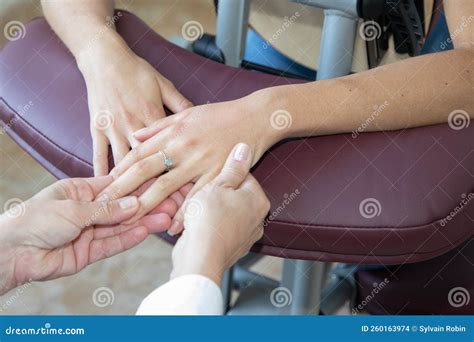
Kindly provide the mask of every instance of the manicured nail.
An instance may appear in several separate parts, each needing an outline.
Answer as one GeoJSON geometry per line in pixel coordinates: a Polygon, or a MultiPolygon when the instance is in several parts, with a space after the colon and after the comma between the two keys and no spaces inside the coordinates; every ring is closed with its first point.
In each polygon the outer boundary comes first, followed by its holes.
{"type": "Polygon", "coordinates": [[[179,221],[175,220],[172,224],[168,231],[167,232],[168,235],[173,237],[174,236],[177,234],[177,230],[179,226],[179,221]]]}
{"type": "Polygon", "coordinates": [[[104,193],[105,194],[101,194],[98,198],[97,196],[96,201],[100,202],[101,201],[108,201],[108,195],[104,193]]]}
{"type": "Polygon", "coordinates": [[[134,196],[128,196],[130,197],[125,197],[119,200],[119,205],[121,209],[129,209],[135,207],[138,203],[138,201],[136,197],[134,196]]]}
{"type": "Polygon", "coordinates": [[[243,143],[239,143],[235,151],[233,156],[234,160],[239,161],[246,161],[249,155],[249,153],[250,149],[248,145],[243,143]]]}

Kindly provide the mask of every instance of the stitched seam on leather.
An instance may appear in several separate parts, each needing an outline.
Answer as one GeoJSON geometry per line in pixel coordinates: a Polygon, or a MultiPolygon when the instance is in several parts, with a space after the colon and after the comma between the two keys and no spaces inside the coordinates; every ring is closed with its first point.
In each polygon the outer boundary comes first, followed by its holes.
{"type": "MultiPolygon", "coordinates": [[[[283,253],[287,251],[302,252],[310,252],[331,255],[355,256],[357,257],[364,256],[368,259],[376,257],[395,257],[414,256],[419,255],[436,253],[443,250],[452,245],[452,243],[447,244],[433,251],[419,252],[413,253],[415,252],[400,254],[386,254],[382,255],[373,253],[371,254],[353,254],[355,253],[348,254],[318,250],[303,249],[287,248],[278,246],[261,244],[256,243],[254,246],[264,248],[275,249],[283,251],[283,253]]],[[[454,242],[455,247],[448,250],[450,251],[457,247],[462,243],[466,241],[470,238],[474,237],[474,233],[469,237],[463,236],[454,242]]],[[[286,256],[282,255],[279,257],[285,258],[286,256]]]]}
{"type": "MultiPolygon", "coordinates": [[[[426,228],[431,225],[434,225],[439,222],[443,220],[447,215],[440,218],[425,224],[416,225],[412,226],[400,226],[396,227],[392,226],[357,226],[353,225],[349,226],[331,225],[323,224],[300,224],[292,222],[280,220],[270,220],[273,222],[292,226],[296,227],[311,228],[315,228],[344,229],[357,228],[364,229],[373,230],[371,229],[378,230],[386,230],[401,229],[405,230],[414,229],[422,229],[426,228]]],[[[463,214],[467,210],[465,205],[456,215],[463,214]]],[[[447,213],[451,213],[456,207],[454,207],[447,213]]],[[[472,190],[469,192],[471,193],[474,191],[472,190]]]]}
{"type": "MultiPolygon", "coordinates": [[[[22,117],[7,103],[3,97],[0,97],[0,101],[21,121],[26,125],[33,131],[51,145],[58,150],[62,152],[68,156],[71,157],[84,164],[91,167],[92,165],[86,161],[79,157],[73,154],[61,147],[46,136],[41,132],[39,131],[27,121],[22,117]]],[[[5,125],[7,124],[1,120],[5,125]]]]}

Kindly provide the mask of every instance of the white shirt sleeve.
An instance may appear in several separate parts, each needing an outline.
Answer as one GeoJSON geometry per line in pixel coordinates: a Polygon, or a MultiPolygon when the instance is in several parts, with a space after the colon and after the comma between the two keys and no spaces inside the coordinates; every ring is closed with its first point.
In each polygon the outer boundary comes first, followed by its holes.
{"type": "Polygon", "coordinates": [[[192,274],[178,277],[168,282],[156,289],[143,300],[138,309],[137,315],[223,315],[223,300],[221,290],[216,283],[204,276],[192,274]]]}

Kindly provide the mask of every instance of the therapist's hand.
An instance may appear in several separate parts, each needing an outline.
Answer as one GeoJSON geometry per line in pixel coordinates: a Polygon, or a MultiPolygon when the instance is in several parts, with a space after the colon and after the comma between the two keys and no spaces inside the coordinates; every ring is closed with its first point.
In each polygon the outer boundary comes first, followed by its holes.
{"type": "Polygon", "coordinates": [[[0,217],[0,294],[28,281],[52,279],[77,273],[89,264],[132,248],[144,240],[150,232],[161,231],[169,227],[170,219],[166,213],[149,215],[130,225],[120,224],[136,213],[139,207],[138,199],[134,196],[108,201],[94,201],[97,194],[112,181],[110,176],[95,178],[62,180],[45,189],[29,200],[12,208],[0,217]]]}
{"type": "Polygon", "coordinates": [[[184,220],[184,231],[174,248],[172,256],[173,266],[172,278],[188,274],[200,274],[207,277],[220,284],[223,272],[243,256],[247,254],[254,243],[262,237],[263,231],[262,222],[271,205],[259,184],[249,172],[252,162],[251,150],[247,144],[238,144],[231,152],[222,170],[212,182],[205,186],[183,204],[185,209],[184,220]]]}

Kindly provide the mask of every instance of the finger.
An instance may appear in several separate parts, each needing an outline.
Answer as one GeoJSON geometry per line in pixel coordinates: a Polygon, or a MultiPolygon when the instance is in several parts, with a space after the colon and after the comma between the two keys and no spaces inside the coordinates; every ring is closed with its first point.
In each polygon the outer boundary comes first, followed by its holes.
{"type": "Polygon", "coordinates": [[[130,225],[123,224],[112,226],[96,226],[94,229],[94,240],[102,239],[120,234],[131,229],[135,228],[139,226],[143,226],[147,228],[149,234],[159,233],[165,231],[169,228],[171,223],[171,219],[169,215],[162,213],[158,214],[148,215],[139,220],[134,224],[128,224],[130,225]]]}
{"type": "Polygon", "coordinates": [[[64,209],[64,214],[73,219],[80,221],[76,222],[77,226],[84,228],[91,225],[98,224],[105,225],[116,224],[126,220],[133,216],[139,210],[139,203],[137,197],[133,196],[129,196],[117,200],[107,201],[109,200],[104,200],[92,202],[67,201],[66,206],[64,209]]]}
{"type": "Polygon", "coordinates": [[[147,140],[161,131],[172,124],[179,120],[180,116],[175,114],[158,120],[153,123],[147,127],[141,129],[133,133],[133,135],[137,140],[142,142],[147,140]]]}
{"type": "Polygon", "coordinates": [[[190,192],[194,185],[194,183],[190,182],[185,185],[179,190],[182,195],[186,198],[187,194],[190,192]]]}
{"type": "Polygon", "coordinates": [[[124,196],[132,192],[138,188],[146,181],[163,173],[166,169],[166,168],[163,162],[163,158],[161,154],[156,153],[144,159],[139,161],[133,165],[124,173],[112,182],[101,194],[109,198],[115,197],[115,198],[124,196]]]}
{"type": "Polygon", "coordinates": [[[191,179],[195,178],[195,175],[185,168],[177,168],[160,176],[139,198],[140,203],[140,207],[136,215],[126,223],[131,223],[148,213],[155,207],[165,199],[180,188],[183,184],[188,183],[191,179]]]}
{"type": "Polygon", "coordinates": [[[101,132],[92,132],[93,152],[93,158],[94,176],[102,176],[107,175],[108,171],[108,147],[109,143],[107,137],[101,132]]]}
{"type": "Polygon", "coordinates": [[[139,146],[140,145],[140,141],[139,141],[133,136],[134,132],[143,128],[144,126],[143,124],[136,122],[132,122],[134,123],[130,123],[130,125],[128,128],[127,134],[127,138],[128,142],[131,147],[131,148],[135,148],[139,146]]]}
{"type": "Polygon", "coordinates": [[[133,165],[139,161],[157,153],[162,147],[167,138],[167,135],[157,135],[152,138],[141,144],[137,147],[131,150],[119,164],[115,166],[113,170],[109,173],[115,178],[116,178],[122,174],[127,170],[133,165]]]}
{"type": "Polygon", "coordinates": [[[191,102],[180,93],[176,88],[173,83],[167,80],[162,80],[158,79],[160,86],[161,91],[163,103],[174,113],[180,112],[184,110],[193,106],[191,102]]]}
{"type": "Polygon", "coordinates": [[[179,207],[184,203],[185,197],[179,190],[175,192],[169,197],[175,204],[176,206],[175,214],[179,207]]]}
{"type": "Polygon", "coordinates": [[[166,117],[166,113],[161,103],[157,104],[153,104],[151,105],[147,103],[144,104],[145,110],[142,114],[143,119],[145,126],[149,126],[156,122],[157,121],[166,117]]]}
{"type": "Polygon", "coordinates": [[[105,176],[96,177],[82,178],[74,178],[71,180],[77,180],[86,182],[91,188],[95,196],[106,187],[110,184],[112,183],[113,179],[114,178],[109,175],[105,175],[105,176]]]}
{"type": "Polygon", "coordinates": [[[175,215],[178,209],[178,206],[174,200],[171,197],[167,198],[150,211],[150,213],[164,213],[172,217],[175,215]]]}
{"type": "MultiPolygon", "coordinates": [[[[192,187],[188,187],[187,194],[183,203],[179,208],[176,214],[173,218],[173,221],[168,231],[168,235],[173,236],[178,234],[182,232],[184,228],[184,215],[186,208],[186,201],[192,198],[198,191],[212,180],[214,176],[208,175],[200,178],[192,187]]],[[[184,187],[180,188],[183,189],[184,187]]]]}
{"type": "Polygon", "coordinates": [[[119,136],[118,134],[113,134],[109,139],[112,149],[114,160],[114,164],[116,165],[127,155],[130,150],[130,147],[128,143],[124,138],[123,136],[119,136]]]}
{"type": "Polygon", "coordinates": [[[94,240],[90,243],[89,258],[89,264],[97,261],[117,254],[125,251],[137,245],[146,239],[148,232],[146,227],[142,226],[139,226],[132,229],[126,231],[115,236],[110,237],[98,240],[94,240]]]}
{"type": "Polygon", "coordinates": [[[248,174],[251,167],[251,153],[250,148],[247,144],[239,143],[234,147],[227,160],[220,174],[216,177],[215,181],[217,185],[230,187],[235,189],[239,187],[239,186],[248,174]]]}

